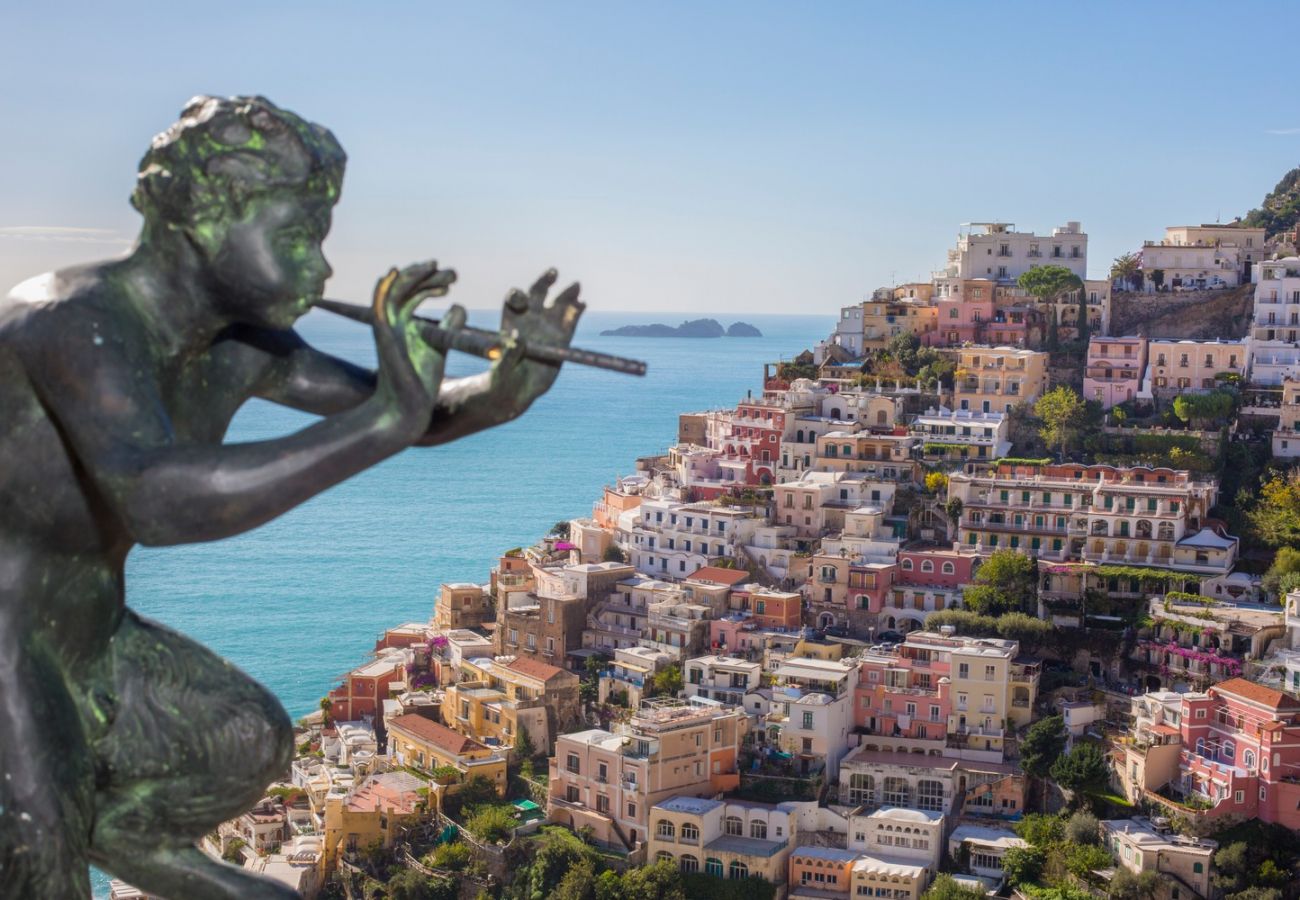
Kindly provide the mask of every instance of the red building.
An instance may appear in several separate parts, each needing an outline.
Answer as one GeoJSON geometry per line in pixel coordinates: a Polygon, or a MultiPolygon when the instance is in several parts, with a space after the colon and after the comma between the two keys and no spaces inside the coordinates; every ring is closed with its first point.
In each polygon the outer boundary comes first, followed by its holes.
{"type": "Polygon", "coordinates": [[[335,721],[355,721],[366,718],[376,721],[382,717],[382,701],[390,697],[393,685],[403,685],[406,679],[405,664],[401,655],[393,654],[384,656],[348,673],[340,686],[329,692],[331,718],[335,721]]]}

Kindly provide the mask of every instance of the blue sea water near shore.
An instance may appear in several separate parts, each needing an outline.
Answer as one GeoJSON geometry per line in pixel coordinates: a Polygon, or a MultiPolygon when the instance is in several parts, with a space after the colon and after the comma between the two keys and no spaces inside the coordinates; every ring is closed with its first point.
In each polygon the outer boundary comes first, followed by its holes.
{"type": "MultiPolygon", "coordinates": [[[[574,344],[647,361],[649,374],[642,379],[578,366],[566,367],[554,387],[519,420],[443,447],[409,450],[250,533],[211,544],[133,550],[126,567],[127,602],[137,611],[180,630],[220,653],[274,691],[294,718],[311,711],[344,672],[368,659],[375,638],[385,626],[430,618],[440,582],[486,581],[488,569],[503,550],[536,540],[559,519],[588,515],[604,484],[633,470],[635,457],[661,452],[674,440],[679,412],[730,406],[761,385],[763,362],[791,357],[826,336],[834,327],[834,316],[722,315],[756,324],[763,338],[601,338],[599,331],[665,319],[663,314],[588,311],[574,344]]],[[[320,349],[365,364],[374,363],[370,329],[315,311],[301,322],[300,331],[320,349]]],[[[313,417],[255,400],[238,413],[226,440],[230,443],[268,439],[304,427],[313,417]]],[[[474,358],[452,355],[451,374],[465,374],[483,368],[474,358]]],[[[471,324],[495,328],[492,312],[471,313],[471,324]]],[[[107,881],[96,874],[96,896],[107,896],[107,881]]]]}

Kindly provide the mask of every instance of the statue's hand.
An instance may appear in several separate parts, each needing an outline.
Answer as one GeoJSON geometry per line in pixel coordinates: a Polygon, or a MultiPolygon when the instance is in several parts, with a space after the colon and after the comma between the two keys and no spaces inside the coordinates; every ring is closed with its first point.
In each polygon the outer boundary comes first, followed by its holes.
{"type": "MultiPolygon", "coordinates": [[[[395,430],[406,443],[412,443],[426,431],[437,399],[444,372],[445,354],[430,347],[419,334],[420,326],[414,319],[415,310],[424,299],[444,296],[456,277],[452,270],[438,270],[435,261],[412,265],[400,271],[393,269],[377,282],[373,297],[374,331],[379,363],[376,396],[386,408],[396,412],[395,430]]],[[[463,308],[453,305],[441,319],[440,328],[454,332],[463,326],[466,316],[463,308]]]]}
{"type": "Polygon", "coordinates": [[[538,279],[527,294],[514,288],[506,298],[502,316],[501,333],[507,339],[506,352],[493,366],[491,374],[491,392],[494,401],[513,416],[519,415],[535,400],[548,390],[558,375],[561,366],[525,358],[522,351],[527,344],[569,347],[585,305],[578,300],[579,286],[576,282],[563,291],[550,303],[546,302],[548,292],[557,280],[557,272],[551,268],[538,279]]]}

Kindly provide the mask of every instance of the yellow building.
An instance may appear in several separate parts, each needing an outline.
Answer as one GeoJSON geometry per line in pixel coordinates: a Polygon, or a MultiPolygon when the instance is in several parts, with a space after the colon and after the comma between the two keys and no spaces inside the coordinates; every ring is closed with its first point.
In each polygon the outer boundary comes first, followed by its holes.
{"type": "Polygon", "coordinates": [[[1008,412],[1019,402],[1034,403],[1046,390],[1048,353],[1008,347],[967,347],[957,350],[958,360],[954,386],[956,409],[983,412],[1008,412]]]}
{"type": "Polygon", "coordinates": [[[428,798],[430,784],[406,772],[391,772],[369,777],[348,794],[330,794],[325,800],[323,835],[323,852],[320,860],[322,880],[334,871],[340,855],[363,851],[372,846],[391,847],[397,834],[406,826],[430,817],[433,810],[428,798]]]}
{"type": "Polygon", "coordinates": [[[886,346],[893,337],[910,332],[922,337],[938,329],[937,308],[917,299],[873,299],[862,303],[862,350],[880,349],[886,346]]]}
{"type": "Polygon", "coordinates": [[[788,857],[798,822],[795,804],[776,805],[681,796],[657,803],[650,809],[650,828],[646,859],[648,863],[664,860],[672,862],[683,872],[699,872],[721,878],[759,877],[779,886],[785,884],[788,857]]]}
{"type": "Polygon", "coordinates": [[[580,719],[579,679],[577,675],[546,663],[524,658],[499,657],[495,659],[477,658],[461,662],[459,683],[447,686],[443,710],[444,719],[453,729],[469,736],[488,740],[506,747],[514,747],[522,730],[526,730],[533,747],[539,750],[549,750],[558,734],[577,724],[580,719]]]}
{"type": "Polygon", "coordinates": [[[495,785],[500,796],[505,796],[507,757],[483,743],[416,714],[405,714],[386,720],[389,755],[397,765],[407,766],[423,772],[432,773],[436,768],[455,768],[464,780],[476,777],[484,777],[495,785]]]}

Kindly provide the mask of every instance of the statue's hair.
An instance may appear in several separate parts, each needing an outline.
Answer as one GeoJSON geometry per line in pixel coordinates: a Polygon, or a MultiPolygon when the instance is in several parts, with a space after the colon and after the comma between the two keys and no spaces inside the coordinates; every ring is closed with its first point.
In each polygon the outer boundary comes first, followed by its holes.
{"type": "Polygon", "coordinates": [[[308,196],[332,204],[338,200],[346,158],[343,148],[326,128],[313,124],[259,96],[223,98],[198,95],[187,104],[177,122],[156,137],[141,162],[131,204],[149,220],[182,224],[212,220],[239,208],[251,197],[282,192],[308,196]]]}

